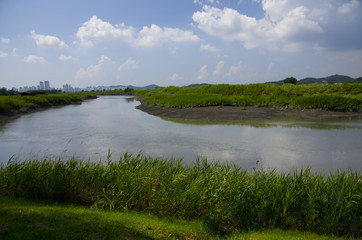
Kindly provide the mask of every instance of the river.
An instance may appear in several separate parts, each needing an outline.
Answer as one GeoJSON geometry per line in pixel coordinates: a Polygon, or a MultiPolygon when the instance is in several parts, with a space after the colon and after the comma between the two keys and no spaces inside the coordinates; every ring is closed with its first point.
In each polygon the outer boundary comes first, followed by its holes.
{"type": "Polygon", "coordinates": [[[244,169],[250,170],[261,167],[268,168],[273,168],[279,171],[288,171],[310,166],[313,172],[322,172],[326,173],[337,170],[360,170],[362,166],[362,119],[339,122],[310,122],[294,120],[282,120],[259,123],[220,124],[206,123],[187,123],[180,121],[171,121],[150,115],[134,108],[141,103],[131,98],[122,96],[102,96],[97,99],[84,101],[82,104],[70,105],[23,115],[10,121],[0,122],[0,164],[5,164],[12,157],[19,160],[47,158],[66,159],[73,156],[84,160],[97,161],[106,161],[109,149],[112,154],[112,159],[116,160],[126,152],[137,154],[141,149],[144,155],[155,157],[172,158],[183,158],[184,164],[190,164],[198,157],[206,157],[211,161],[236,163],[244,169]]]}

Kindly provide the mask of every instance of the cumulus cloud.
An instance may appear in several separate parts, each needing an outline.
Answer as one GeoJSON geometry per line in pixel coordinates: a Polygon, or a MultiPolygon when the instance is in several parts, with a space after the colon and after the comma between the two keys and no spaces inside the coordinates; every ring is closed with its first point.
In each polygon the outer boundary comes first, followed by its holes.
{"type": "Polygon", "coordinates": [[[71,55],[67,56],[62,54],[59,56],[59,60],[64,61],[74,61],[79,59],[72,57],[74,56],[69,56],[71,55]]]}
{"type": "Polygon", "coordinates": [[[273,73],[274,66],[276,64],[273,62],[271,62],[268,66],[266,73],[268,77],[269,76],[273,73]]]}
{"type": "Polygon", "coordinates": [[[0,51],[0,58],[4,58],[8,57],[8,54],[6,52],[0,51]]]}
{"type": "Polygon", "coordinates": [[[6,38],[0,38],[1,42],[5,44],[9,44],[10,43],[10,39],[6,38]]]}
{"type": "Polygon", "coordinates": [[[100,59],[97,64],[88,66],[87,68],[80,68],[77,72],[75,76],[75,80],[90,79],[92,80],[93,79],[97,78],[102,72],[106,66],[106,65],[111,64],[114,62],[109,58],[106,56],[102,55],[100,58],[100,59]]]}
{"type": "Polygon", "coordinates": [[[224,67],[225,63],[224,61],[220,61],[216,64],[215,69],[215,71],[214,69],[213,75],[219,75],[224,67]]]}
{"type": "Polygon", "coordinates": [[[29,56],[25,56],[23,59],[24,62],[29,63],[44,63],[46,62],[45,58],[33,55],[27,55],[29,56]]]}
{"type": "Polygon", "coordinates": [[[207,65],[205,65],[201,67],[199,71],[199,77],[198,75],[197,79],[202,79],[206,77],[207,71],[207,65]]]}
{"type": "Polygon", "coordinates": [[[174,73],[170,78],[169,76],[169,80],[174,81],[179,81],[184,79],[176,73],[174,73]]]}
{"type": "Polygon", "coordinates": [[[190,31],[187,31],[176,28],[168,28],[166,27],[162,28],[157,25],[153,24],[149,27],[146,26],[142,28],[135,43],[136,46],[151,47],[156,46],[160,46],[166,43],[171,42],[179,43],[186,42],[196,42],[200,40],[199,38],[190,31]]]}
{"type": "Polygon", "coordinates": [[[219,49],[209,44],[201,44],[200,49],[200,51],[204,51],[215,52],[219,51],[219,49]]]}
{"type": "Polygon", "coordinates": [[[211,35],[220,37],[225,40],[230,41],[237,40],[242,41],[246,48],[266,47],[272,49],[276,49],[281,48],[277,45],[282,41],[284,41],[290,38],[296,38],[306,33],[320,33],[322,30],[318,23],[307,18],[308,9],[302,7],[298,7],[290,11],[282,18],[277,14],[272,11],[268,11],[268,17],[258,20],[254,17],[250,17],[240,13],[233,9],[229,8],[220,9],[214,7],[204,6],[202,11],[199,11],[193,14],[193,19],[198,25],[200,29],[211,35]]]}
{"type": "Polygon", "coordinates": [[[16,57],[18,56],[17,51],[18,49],[17,48],[13,48],[12,50],[12,54],[15,58],[16,57]]]}
{"type": "Polygon", "coordinates": [[[228,73],[227,72],[226,76],[231,76],[237,74],[241,70],[243,66],[242,61],[239,61],[239,63],[237,65],[233,66],[230,67],[228,73]]]}
{"type": "Polygon", "coordinates": [[[279,50],[292,52],[301,51],[307,46],[324,45],[332,45],[331,42],[339,41],[338,44],[350,49],[358,45],[357,43],[362,41],[362,31],[360,27],[360,23],[362,19],[362,4],[357,0],[351,0],[347,2],[342,0],[324,0],[316,1],[304,0],[300,1],[284,0],[260,0],[261,7],[264,12],[264,17],[258,19],[240,13],[236,10],[228,7],[221,8],[205,5],[201,10],[194,13],[192,17],[198,28],[210,35],[221,38],[227,41],[240,41],[245,48],[262,48],[270,50],[279,50]],[[344,38],[340,37],[341,33],[348,36],[352,40],[354,35],[357,39],[348,41],[344,38]],[[345,16],[348,14],[349,23],[345,16]],[[351,41],[355,43],[351,45],[351,41]]]}
{"type": "Polygon", "coordinates": [[[118,71],[129,70],[135,70],[139,68],[139,66],[138,62],[137,62],[131,58],[128,59],[118,67],[118,71]]]}
{"type": "Polygon", "coordinates": [[[162,28],[157,25],[153,24],[149,27],[145,25],[137,34],[132,27],[127,27],[123,24],[115,25],[98,18],[97,16],[93,16],[90,20],[82,24],[82,26],[77,30],[76,36],[79,40],[80,45],[86,47],[92,47],[95,41],[113,40],[125,42],[136,46],[149,47],[160,46],[166,43],[173,42],[177,43],[188,42],[195,42],[200,41],[198,37],[190,31],[187,31],[176,28],[170,28],[166,27],[162,28]]]}
{"type": "Polygon", "coordinates": [[[124,24],[115,25],[115,26],[108,22],[104,21],[96,16],[92,16],[89,21],[83,23],[81,27],[77,30],[76,36],[79,40],[80,45],[85,47],[89,47],[93,46],[93,42],[96,40],[103,40],[110,39],[122,41],[127,42],[133,42],[133,27],[125,27],[124,24]]]}
{"type": "Polygon", "coordinates": [[[54,36],[36,34],[34,30],[32,30],[31,33],[32,38],[35,40],[37,46],[41,46],[53,48],[66,49],[70,47],[65,43],[58,38],[54,36]]]}
{"type": "Polygon", "coordinates": [[[194,4],[201,4],[199,5],[208,4],[221,4],[219,0],[194,0],[194,4]]]}
{"type": "Polygon", "coordinates": [[[347,14],[351,12],[355,9],[360,5],[360,2],[357,0],[351,0],[350,2],[346,3],[345,3],[341,6],[338,8],[338,12],[343,15],[347,14]]]}

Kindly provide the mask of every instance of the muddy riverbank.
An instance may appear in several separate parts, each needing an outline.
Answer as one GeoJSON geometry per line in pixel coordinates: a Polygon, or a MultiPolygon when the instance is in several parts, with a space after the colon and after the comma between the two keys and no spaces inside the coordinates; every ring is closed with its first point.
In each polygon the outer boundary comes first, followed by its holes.
{"type": "Polygon", "coordinates": [[[328,111],[317,109],[278,108],[266,107],[256,107],[250,106],[246,107],[224,106],[223,107],[217,106],[204,107],[182,108],[170,108],[153,105],[149,105],[142,103],[136,108],[149,114],[160,117],[180,119],[191,120],[220,121],[259,121],[270,120],[283,117],[292,117],[310,120],[336,120],[362,118],[362,112],[340,112],[328,111]]]}

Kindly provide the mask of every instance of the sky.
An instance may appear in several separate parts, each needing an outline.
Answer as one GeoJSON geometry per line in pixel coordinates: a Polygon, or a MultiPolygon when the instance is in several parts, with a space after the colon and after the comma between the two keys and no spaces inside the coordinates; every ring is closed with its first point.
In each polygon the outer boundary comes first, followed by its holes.
{"type": "Polygon", "coordinates": [[[39,85],[39,81],[50,81],[51,87],[61,88],[66,82],[74,87],[121,85],[145,86],[151,84],[162,86],[184,86],[195,83],[204,83],[217,84],[221,83],[238,84],[258,83],[281,80],[291,76],[301,79],[307,77],[324,77],[336,74],[347,75],[355,78],[362,76],[362,0],[181,0],[61,0],[0,0],[0,86],[5,88],[39,85]]]}

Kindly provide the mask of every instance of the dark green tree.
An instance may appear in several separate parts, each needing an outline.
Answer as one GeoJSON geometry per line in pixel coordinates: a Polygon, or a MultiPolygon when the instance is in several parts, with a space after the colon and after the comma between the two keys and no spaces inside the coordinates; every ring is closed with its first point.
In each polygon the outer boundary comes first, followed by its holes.
{"type": "Polygon", "coordinates": [[[298,84],[298,82],[296,78],[294,77],[288,77],[284,79],[283,82],[285,84],[294,84],[294,85],[298,84]]]}
{"type": "Polygon", "coordinates": [[[8,90],[4,87],[0,89],[0,96],[7,96],[19,94],[18,92],[13,90],[13,89],[8,90]]]}
{"type": "Polygon", "coordinates": [[[127,94],[132,95],[134,91],[134,89],[132,88],[128,88],[128,86],[125,90],[124,88],[124,93],[127,94]]]}

